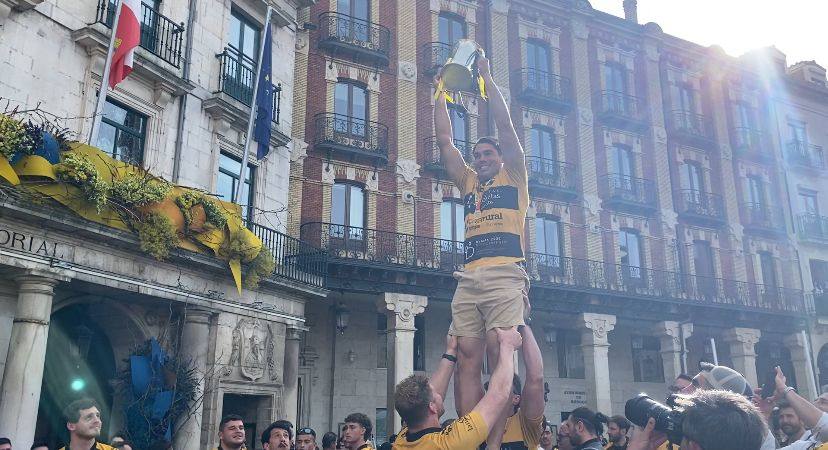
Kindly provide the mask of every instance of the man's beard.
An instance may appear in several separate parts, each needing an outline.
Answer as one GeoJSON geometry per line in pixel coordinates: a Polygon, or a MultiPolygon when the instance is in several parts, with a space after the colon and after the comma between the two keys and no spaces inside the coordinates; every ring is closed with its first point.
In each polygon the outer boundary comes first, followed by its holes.
{"type": "Polygon", "coordinates": [[[570,440],[573,445],[579,445],[583,444],[584,441],[581,438],[581,437],[576,434],[572,434],[571,436],[570,434],[570,440]]]}
{"type": "Polygon", "coordinates": [[[799,430],[790,425],[782,425],[780,427],[783,432],[786,436],[791,436],[797,434],[798,434],[799,430]]]}
{"type": "Polygon", "coordinates": [[[78,435],[79,436],[85,439],[91,439],[96,438],[100,436],[100,432],[99,428],[98,430],[91,429],[90,431],[77,433],[78,435]]]}

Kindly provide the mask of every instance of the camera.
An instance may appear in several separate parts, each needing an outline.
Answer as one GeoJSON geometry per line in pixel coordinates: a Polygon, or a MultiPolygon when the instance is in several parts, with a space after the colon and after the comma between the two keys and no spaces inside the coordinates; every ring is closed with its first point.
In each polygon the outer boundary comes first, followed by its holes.
{"type": "Polygon", "coordinates": [[[682,429],[683,413],[675,407],[674,401],[674,396],[668,397],[668,405],[661,404],[643,393],[627,401],[625,407],[625,417],[637,426],[646,427],[649,417],[655,418],[655,430],[662,432],[666,434],[670,442],[676,444],[680,443],[683,437],[682,429]]]}

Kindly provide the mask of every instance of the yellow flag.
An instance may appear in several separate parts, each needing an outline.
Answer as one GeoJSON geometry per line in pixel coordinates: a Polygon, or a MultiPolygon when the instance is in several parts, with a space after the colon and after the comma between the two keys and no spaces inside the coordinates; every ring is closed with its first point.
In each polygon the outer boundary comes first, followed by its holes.
{"type": "Polygon", "coordinates": [[[239,294],[241,295],[242,291],[241,265],[240,259],[234,259],[229,261],[229,265],[239,294]]]}
{"type": "Polygon", "coordinates": [[[18,176],[13,169],[6,158],[0,155],[0,178],[4,179],[12,185],[19,185],[20,181],[18,176]]]}

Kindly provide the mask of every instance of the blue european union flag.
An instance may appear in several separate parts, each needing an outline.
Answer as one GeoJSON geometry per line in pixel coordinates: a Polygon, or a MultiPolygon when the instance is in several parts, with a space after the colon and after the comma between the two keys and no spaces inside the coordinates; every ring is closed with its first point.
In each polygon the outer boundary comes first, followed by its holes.
{"type": "Polygon", "coordinates": [[[258,144],[257,153],[257,158],[261,159],[268,155],[272,123],[274,86],[271,78],[272,66],[272,50],[271,27],[269,23],[266,26],[266,32],[264,42],[263,57],[261,63],[260,71],[258,75],[258,89],[257,96],[255,100],[256,120],[255,118],[254,138],[258,144]]]}

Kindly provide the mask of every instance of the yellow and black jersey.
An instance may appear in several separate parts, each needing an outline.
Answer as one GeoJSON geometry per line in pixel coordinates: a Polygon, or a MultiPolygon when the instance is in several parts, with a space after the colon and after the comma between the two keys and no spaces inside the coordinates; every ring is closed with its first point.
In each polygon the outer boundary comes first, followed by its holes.
{"type": "MultiPolygon", "coordinates": [[[[90,446],[90,450],[115,450],[115,448],[106,444],[95,442],[95,443],[91,448],[90,446]]],[[[66,447],[63,447],[59,450],[66,450],[66,447]]]]}
{"type": "Polygon", "coordinates": [[[520,408],[517,413],[507,419],[505,432],[502,439],[501,450],[536,450],[539,446],[539,440],[542,433],[543,414],[537,418],[528,418],[520,408]]]}
{"type": "Polygon", "coordinates": [[[528,178],[525,165],[521,164],[517,167],[511,167],[507,162],[495,177],[487,182],[481,183],[476,172],[467,165],[461,178],[455,181],[463,194],[465,233],[465,269],[470,270],[479,267],[512,263],[524,261],[524,230],[526,213],[529,205],[528,178]]]}
{"type": "Polygon", "coordinates": [[[459,418],[444,429],[436,428],[429,428],[409,434],[407,427],[402,429],[392,445],[392,450],[474,450],[485,441],[488,435],[488,427],[479,413],[474,411],[469,414],[459,418]]]}

